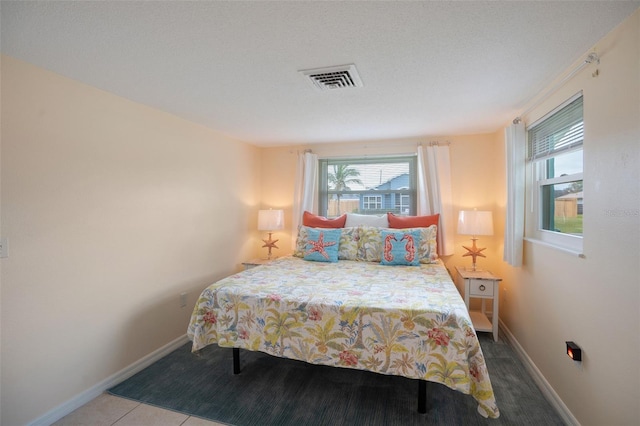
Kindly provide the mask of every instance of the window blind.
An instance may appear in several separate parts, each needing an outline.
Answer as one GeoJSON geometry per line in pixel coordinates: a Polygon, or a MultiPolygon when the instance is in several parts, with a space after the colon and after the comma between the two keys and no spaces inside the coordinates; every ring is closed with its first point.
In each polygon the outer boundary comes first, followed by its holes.
{"type": "Polygon", "coordinates": [[[341,192],[352,191],[356,192],[361,191],[369,191],[373,189],[379,190],[392,188],[385,188],[384,185],[401,175],[409,175],[408,184],[396,189],[415,189],[415,156],[405,157],[381,157],[334,159],[319,159],[320,173],[326,175],[320,177],[329,180],[324,182],[329,191],[337,191],[341,192]],[[346,176],[347,187],[335,188],[335,179],[332,183],[328,176],[337,172],[340,165],[347,169],[353,169],[353,171],[346,176]]]}
{"type": "Polygon", "coordinates": [[[544,159],[555,156],[561,152],[568,151],[583,145],[583,98],[580,94],[578,97],[567,104],[538,123],[528,129],[528,152],[527,156],[529,161],[535,161],[544,159]]]}

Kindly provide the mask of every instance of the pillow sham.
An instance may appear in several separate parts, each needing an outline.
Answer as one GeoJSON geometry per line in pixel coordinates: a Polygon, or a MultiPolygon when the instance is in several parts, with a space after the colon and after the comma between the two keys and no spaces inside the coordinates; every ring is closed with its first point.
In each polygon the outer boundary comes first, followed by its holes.
{"type": "Polygon", "coordinates": [[[346,213],[334,219],[328,219],[325,217],[313,214],[307,211],[303,212],[303,225],[315,228],[341,228],[345,227],[345,223],[347,219],[346,213]]]}
{"type": "Polygon", "coordinates": [[[309,228],[307,231],[308,236],[304,254],[304,260],[326,262],[338,262],[338,250],[341,233],[341,229],[327,229],[309,228]]]}
{"type": "Polygon", "coordinates": [[[382,258],[382,239],[381,230],[386,228],[370,226],[361,226],[359,233],[358,255],[357,257],[359,261],[380,262],[382,258]]]}
{"type": "Polygon", "coordinates": [[[376,227],[388,228],[389,226],[387,215],[366,215],[351,213],[346,213],[347,214],[345,226],[350,227],[358,226],[362,225],[376,227]]]}
{"type": "Polygon", "coordinates": [[[341,229],[341,233],[338,252],[338,260],[358,260],[359,227],[346,227],[341,229]]]}
{"type": "Polygon", "coordinates": [[[399,231],[393,230],[381,230],[383,249],[383,255],[380,263],[384,265],[398,265],[417,266],[420,262],[418,250],[420,243],[420,231],[416,229],[412,231],[403,230],[399,231]]]}
{"type": "Polygon", "coordinates": [[[293,252],[293,256],[303,258],[304,256],[304,252],[306,245],[308,237],[308,227],[300,225],[298,229],[298,234],[296,240],[296,244],[293,252]]]}
{"type": "Polygon", "coordinates": [[[420,243],[418,249],[420,259],[420,263],[436,263],[438,258],[437,249],[437,225],[432,225],[428,227],[410,228],[406,230],[412,230],[417,229],[420,233],[420,243]]]}
{"type": "Polygon", "coordinates": [[[428,227],[432,225],[439,225],[439,214],[437,214],[426,216],[397,216],[392,213],[388,213],[389,228],[393,228],[400,229],[409,228],[428,227]]]}

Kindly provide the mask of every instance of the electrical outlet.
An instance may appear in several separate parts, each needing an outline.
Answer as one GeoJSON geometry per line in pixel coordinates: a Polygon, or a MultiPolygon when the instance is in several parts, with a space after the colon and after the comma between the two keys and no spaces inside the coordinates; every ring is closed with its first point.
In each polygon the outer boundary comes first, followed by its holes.
{"type": "Polygon", "coordinates": [[[180,304],[181,308],[183,308],[187,306],[187,294],[188,293],[184,292],[180,294],[180,304]]]}
{"type": "Polygon", "coordinates": [[[8,256],[8,241],[6,237],[2,237],[1,239],[0,237],[0,258],[7,258],[8,256]]]}

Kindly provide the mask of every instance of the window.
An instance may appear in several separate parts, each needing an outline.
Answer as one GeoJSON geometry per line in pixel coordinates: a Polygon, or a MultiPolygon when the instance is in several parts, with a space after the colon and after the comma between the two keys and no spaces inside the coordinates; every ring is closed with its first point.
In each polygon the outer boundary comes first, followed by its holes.
{"type": "Polygon", "coordinates": [[[391,212],[401,215],[416,215],[416,156],[410,156],[402,157],[331,159],[320,159],[319,164],[319,208],[320,214],[329,217],[336,217],[347,212],[366,214],[380,214],[391,212]]]}
{"type": "Polygon", "coordinates": [[[396,206],[395,210],[401,214],[408,215],[410,212],[410,196],[408,195],[401,194],[400,196],[396,198],[396,206]]]}
{"type": "Polygon", "coordinates": [[[583,191],[583,97],[579,93],[559,108],[528,128],[528,165],[531,177],[528,183],[530,191],[530,205],[527,232],[527,236],[569,249],[582,250],[584,200],[583,191]]]}
{"type": "Polygon", "coordinates": [[[382,209],[382,196],[377,195],[373,196],[369,195],[365,195],[361,198],[363,198],[363,209],[365,210],[378,209],[376,210],[382,209]]]}

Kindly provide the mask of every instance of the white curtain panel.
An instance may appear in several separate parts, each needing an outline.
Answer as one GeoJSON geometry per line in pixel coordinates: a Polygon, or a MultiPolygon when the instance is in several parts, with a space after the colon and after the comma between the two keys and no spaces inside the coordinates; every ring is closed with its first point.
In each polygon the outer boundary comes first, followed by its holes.
{"type": "Polygon", "coordinates": [[[510,125],[505,130],[506,175],[507,189],[506,220],[504,238],[504,250],[503,259],[510,265],[518,267],[522,265],[523,251],[525,195],[525,152],[526,144],[524,123],[510,125]]]}
{"type": "Polygon", "coordinates": [[[417,209],[418,215],[427,215],[440,214],[440,225],[438,235],[438,253],[442,256],[454,254],[454,227],[453,208],[451,192],[451,172],[449,146],[432,144],[430,146],[418,146],[418,192],[417,209]]]}
{"type": "Polygon", "coordinates": [[[417,153],[418,170],[417,171],[417,211],[418,215],[431,215],[433,211],[430,200],[430,192],[428,182],[429,178],[426,149],[421,146],[418,146],[417,153]]]}
{"type": "Polygon", "coordinates": [[[317,213],[317,192],[318,170],[318,156],[310,152],[298,153],[293,209],[292,228],[292,248],[295,248],[298,230],[298,228],[301,223],[303,213],[305,210],[313,213],[317,213]]]}

